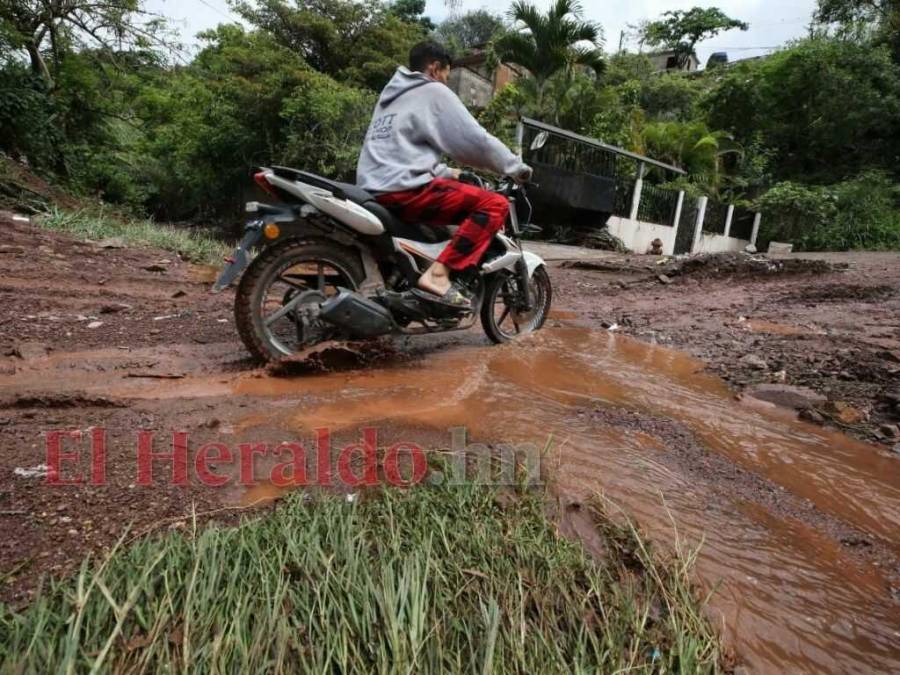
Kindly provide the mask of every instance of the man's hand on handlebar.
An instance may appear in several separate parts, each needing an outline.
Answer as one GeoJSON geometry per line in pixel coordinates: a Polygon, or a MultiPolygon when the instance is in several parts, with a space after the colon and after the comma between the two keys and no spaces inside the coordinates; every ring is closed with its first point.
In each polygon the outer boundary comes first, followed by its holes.
{"type": "Polygon", "coordinates": [[[510,177],[517,183],[521,185],[530,183],[533,176],[533,169],[529,166],[523,163],[520,167],[516,174],[510,177]]]}

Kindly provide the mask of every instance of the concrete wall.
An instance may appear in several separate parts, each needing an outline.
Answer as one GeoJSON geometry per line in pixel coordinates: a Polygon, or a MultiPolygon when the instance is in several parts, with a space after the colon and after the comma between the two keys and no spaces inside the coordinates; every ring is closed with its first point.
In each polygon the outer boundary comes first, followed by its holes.
{"type": "Polygon", "coordinates": [[[717,234],[712,234],[703,232],[698,245],[694,247],[693,253],[711,253],[735,251],[741,251],[751,242],[748,240],[738,239],[717,234]]]}
{"type": "Polygon", "coordinates": [[[494,93],[494,86],[492,80],[486,78],[465,66],[451,70],[448,86],[455,92],[466,106],[477,108],[485,108],[490,102],[494,93]]]}
{"type": "Polygon", "coordinates": [[[609,232],[622,240],[626,247],[636,253],[644,254],[649,250],[654,239],[659,238],[663,243],[663,254],[671,255],[674,249],[675,237],[676,232],[674,227],[632,220],[616,216],[610,216],[607,225],[609,232]]]}

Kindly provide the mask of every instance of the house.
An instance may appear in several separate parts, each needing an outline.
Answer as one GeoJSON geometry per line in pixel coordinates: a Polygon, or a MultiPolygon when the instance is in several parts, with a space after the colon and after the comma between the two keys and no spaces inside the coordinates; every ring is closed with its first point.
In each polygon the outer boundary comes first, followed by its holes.
{"type": "Polygon", "coordinates": [[[455,60],[449,78],[448,85],[459,97],[466,106],[477,109],[483,109],[488,105],[495,95],[509,83],[519,78],[522,74],[522,69],[517,66],[503,63],[496,66],[493,70],[489,67],[487,55],[483,50],[477,50],[472,54],[455,60]]]}
{"type": "Polygon", "coordinates": [[[693,72],[697,70],[699,66],[699,60],[693,52],[689,58],[687,63],[681,68],[678,67],[678,55],[676,51],[671,50],[655,52],[645,54],[653,64],[656,72],[667,72],[676,71],[693,72]]]}

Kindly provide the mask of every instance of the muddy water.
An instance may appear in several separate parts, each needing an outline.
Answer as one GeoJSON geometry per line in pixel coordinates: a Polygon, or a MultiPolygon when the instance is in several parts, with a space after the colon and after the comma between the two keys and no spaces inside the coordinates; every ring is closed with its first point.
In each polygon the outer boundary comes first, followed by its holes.
{"type": "Polygon", "coordinates": [[[873,448],[827,431],[737,404],[721,381],[701,374],[702,364],[680,353],[606,333],[567,328],[546,330],[514,346],[457,348],[416,363],[378,369],[293,379],[245,378],[232,385],[236,393],[269,396],[300,396],[315,403],[284,411],[284,424],[304,433],[321,425],[348,431],[369,423],[392,427],[443,429],[464,425],[475,440],[544,443],[550,438],[562,488],[585,496],[600,491],[631,513],[656,540],[678,541],[688,544],[702,543],[697,574],[709,584],[722,580],[713,597],[713,611],[742,660],[755,671],[896,671],[900,662],[900,615],[876,569],[852,560],[832,539],[796,521],[779,518],[754,503],[707,501],[702,484],[664,462],[665,443],[648,442],[647,436],[621,429],[599,428],[577,412],[604,402],[675,419],[687,426],[707,446],[900,550],[900,472],[897,461],[880,455],[873,448]]]}

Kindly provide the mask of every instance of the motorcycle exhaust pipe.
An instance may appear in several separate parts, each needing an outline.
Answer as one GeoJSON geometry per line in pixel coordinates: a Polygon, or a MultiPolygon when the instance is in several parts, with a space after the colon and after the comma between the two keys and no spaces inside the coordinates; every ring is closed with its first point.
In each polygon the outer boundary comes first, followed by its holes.
{"type": "Polygon", "coordinates": [[[397,328],[391,312],[383,306],[356,293],[344,288],[339,288],[337,294],[320,305],[320,318],[341,328],[354,337],[365,338],[381,336],[394,332],[397,328]]]}

